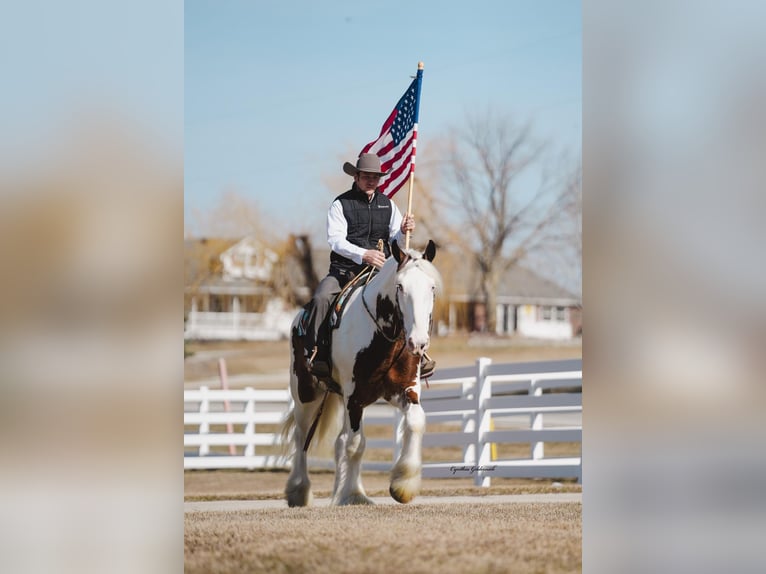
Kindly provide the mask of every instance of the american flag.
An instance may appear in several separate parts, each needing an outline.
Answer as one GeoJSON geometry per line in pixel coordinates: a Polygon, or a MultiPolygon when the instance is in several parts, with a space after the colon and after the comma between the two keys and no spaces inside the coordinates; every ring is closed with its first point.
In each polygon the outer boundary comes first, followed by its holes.
{"type": "Polygon", "coordinates": [[[380,158],[382,171],[392,170],[389,174],[381,178],[378,190],[390,198],[406,183],[411,172],[414,172],[415,163],[420,85],[422,78],[422,69],[418,69],[417,75],[384,123],[378,138],[365,146],[360,153],[375,153],[380,158]]]}

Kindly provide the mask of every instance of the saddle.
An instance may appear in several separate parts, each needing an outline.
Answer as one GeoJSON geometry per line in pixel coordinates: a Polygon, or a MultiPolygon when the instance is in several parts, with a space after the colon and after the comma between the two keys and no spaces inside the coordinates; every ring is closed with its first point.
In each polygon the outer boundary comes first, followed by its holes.
{"type": "MultiPolygon", "coordinates": [[[[377,271],[371,267],[367,267],[348,282],[333,300],[327,316],[321,318],[322,323],[326,320],[330,331],[339,328],[343,313],[352,293],[358,288],[371,279],[377,271]]],[[[303,306],[303,311],[297,327],[298,333],[302,338],[308,331],[311,313],[313,309],[313,301],[310,301],[303,306]]]]}

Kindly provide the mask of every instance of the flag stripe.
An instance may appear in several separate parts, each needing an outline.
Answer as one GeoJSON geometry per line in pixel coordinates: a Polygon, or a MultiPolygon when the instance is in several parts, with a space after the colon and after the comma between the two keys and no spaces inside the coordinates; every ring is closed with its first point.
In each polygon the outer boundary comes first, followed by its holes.
{"type": "Polygon", "coordinates": [[[389,168],[384,169],[391,169],[391,173],[381,179],[379,187],[383,193],[390,197],[398,191],[405,182],[410,172],[414,171],[414,163],[410,160],[414,158],[415,141],[414,138],[403,148],[404,156],[397,162],[392,162],[389,168]]]}
{"type": "Polygon", "coordinates": [[[387,171],[393,165],[401,160],[405,153],[412,153],[409,149],[410,145],[415,138],[415,132],[413,131],[412,137],[402,142],[402,143],[398,148],[390,150],[386,154],[386,160],[381,164],[384,171],[387,171]]]}
{"type": "Polygon", "coordinates": [[[387,118],[382,127],[378,138],[365,145],[360,153],[375,153],[380,159],[383,172],[391,170],[389,174],[382,177],[378,189],[390,198],[404,185],[410,174],[414,172],[416,149],[418,110],[419,106],[420,84],[422,77],[422,70],[418,70],[418,74],[387,118]]]}

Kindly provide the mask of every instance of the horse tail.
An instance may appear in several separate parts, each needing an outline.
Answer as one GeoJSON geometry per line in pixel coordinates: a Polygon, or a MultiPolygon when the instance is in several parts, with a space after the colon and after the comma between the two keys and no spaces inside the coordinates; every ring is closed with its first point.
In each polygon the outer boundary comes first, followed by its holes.
{"type": "Polygon", "coordinates": [[[331,392],[327,394],[321,415],[319,419],[314,437],[312,439],[309,451],[316,454],[323,453],[334,453],[334,443],[342,428],[343,422],[344,405],[343,398],[339,395],[331,392]]]}
{"type": "Polygon", "coordinates": [[[292,438],[295,428],[295,417],[294,408],[290,409],[282,423],[279,434],[280,438],[280,446],[279,453],[281,458],[285,459],[289,456],[292,443],[292,438]]]}
{"type": "MultiPolygon", "coordinates": [[[[343,401],[341,396],[333,393],[328,393],[323,406],[315,431],[309,446],[309,452],[313,454],[325,454],[334,452],[334,441],[340,432],[343,424],[343,401]]],[[[297,426],[295,406],[292,407],[283,420],[280,431],[280,456],[288,457],[294,444],[294,438],[297,426]]],[[[302,441],[305,441],[308,431],[316,416],[315,414],[309,424],[303,431],[302,441]]]]}

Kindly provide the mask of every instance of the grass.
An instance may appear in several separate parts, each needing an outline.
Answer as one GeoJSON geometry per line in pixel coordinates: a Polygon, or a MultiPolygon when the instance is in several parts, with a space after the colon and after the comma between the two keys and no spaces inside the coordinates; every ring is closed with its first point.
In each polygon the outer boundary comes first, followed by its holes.
{"type": "MultiPolygon", "coordinates": [[[[487,357],[497,363],[554,360],[582,357],[582,345],[579,339],[557,343],[548,343],[520,338],[481,337],[463,334],[432,338],[429,354],[437,361],[437,369],[442,368],[473,365],[479,356],[487,357]]],[[[210,342],[188,341],[185,345],[185,381],[189,382],[218,377],[218,357],[225,358],[229,377],[241,374],[266,374],[283,371],[287,372],[289,361],[289,346],[287,341],[259,341],[255,342],[239,341],[234,342],[214,341],[210,342]]]]}
{"type": "MultiPolygon", "coordinates": [[[[423,447],[423,462],[435,462],[458,461],[463,459],[462,447],[423,447]]],[[[496,450],[498,459],[519,459],[530,458],[530,447],[528,443],[497,443],[496,450]]],[[[547,442],[545,446],[545,457],[567,457],[580,456],[580,443],[567,443],[547,442]]],[[[393,426],[379,425],[365,425],[365,436],[369,439],[393,438],[393,426]]],[[[369,448],[365,450],[364,461],[391,461],[393,456],[390,448],[369,448]]],[[[426,433],[453,432],[461,430],[458,425],[438,424],[427,425],[426,433]]],[[[257,446],[256,453],[263,455],[279,455],[281,450],[279,445],[257,446]]],[[[262,424],[257,427],[258,433],[279,433],[279,425],[262,424]]],[[[211,446],[210,450],[211,454],[228,454],[228,446],[211,446]]],[[[226,433],[226,425],[210,425],[210,433],[226,433]]],[[[244,425],[233,425],[234,433],[242,433],[244,425]]],[[[192,431],[196,430],[197,425],[190,425],[187,430],[192,431]]],[[[238,447],[238,452],[242,452],[243,447],[238,447]]]]}
{"type": "Polygon", "coordinates": [[[518,574],[543,572],[554,574],[581,571],[581,505],[577,503],[549,503],[545,504],[447,504],[416,506],[397,506],[306,508],[214,513],[188,513],[185,518],[185,572],[212,574],[228,572],[310,573],[357,574],[382,572],[433,573],[513,572],[518,574]]]}
{"type": "MultiPolygon", "coordinates": [[[[281,499],[288,474],[286,470],[196,470],[184,472],[185,501],[224,500],[246,500],[281,499]]],[[[464,495],[479,496],[499,494],[538,494],[558,492],[581,492],[581,486],[572,480],[553,481],[541,479],[527,479],[493,478],[491,488],[475,487],[471,477],[454,477],[456,478],[422,479],[421,496],[451,496],[464,495]]],[[[388,496],[389,476],[387,472],[363,472],[363,483],[370,496],[388,496]]],[[[333,470],[312,470],[310,476],[315,496],[319,498],[329,497],[332,489],[334,476],[333,470]]]]}

